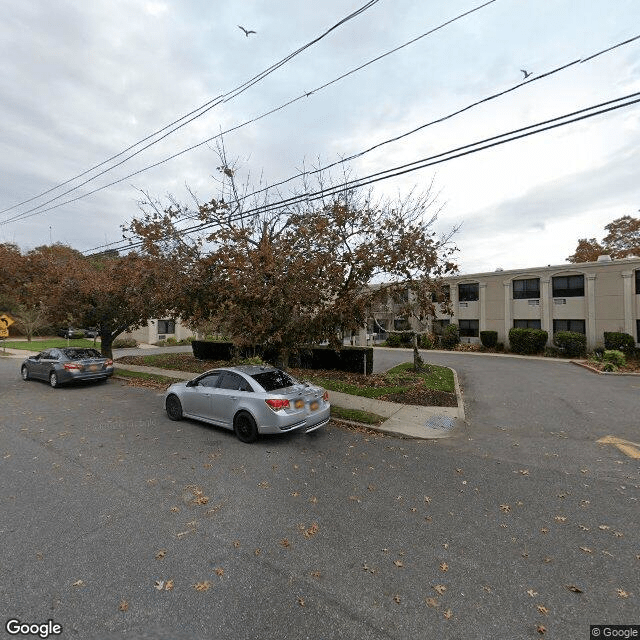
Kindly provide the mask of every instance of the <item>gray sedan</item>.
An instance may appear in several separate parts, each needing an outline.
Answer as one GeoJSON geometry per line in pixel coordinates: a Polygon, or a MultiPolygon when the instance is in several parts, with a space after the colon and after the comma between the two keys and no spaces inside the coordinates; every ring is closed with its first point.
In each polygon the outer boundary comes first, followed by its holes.
{"type": "Polygon", "coordinates": [[[79,380],[105,380],[113,374],[114,370],[112,359],[103,356],[96,350],[91,348],[69,347],[70,348],[51,349],[43,351],[26,359],[21,365],[21,374],[24,381],[32,378],[46,380],[54,388],[64,383],[79,380]]]}
{"type": "Polygon", "coordinates": [[[170,420],[181,420],[184,416],[233,430],[240,440],[247,443],[255,441],[259,434],[275,434],[298,430],[308,433],[328,424],[330,414],[330,405],[327,391],[320,387],[300,382],[285,372],[272,366],[248,366],[227,367],[211,370],[187,382],[172,384],[165,393],[165,407],[170,420]]]}

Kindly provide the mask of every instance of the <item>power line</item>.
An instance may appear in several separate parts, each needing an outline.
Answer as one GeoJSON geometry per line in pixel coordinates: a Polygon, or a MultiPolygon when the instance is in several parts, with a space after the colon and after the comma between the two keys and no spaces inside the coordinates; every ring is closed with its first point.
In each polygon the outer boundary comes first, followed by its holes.
{"type": "MultiPolygon", "coordinates": [[[[583,58],[579,58],[548,71],[540,74],[533,78],[525,80],[514,86],[478,100],[449,114],[423,124],[399,135],[376,144],[366,149],[309,172],[303,172],[248,194],[237,200],[236,205],[249,198],[274,188],[279,187],[303,176],[311,176],[316,174],[361,157],[370,152],[387,144],[400,140],[416,133],[428,127],[448,120],[477,106],[495,99],[517,90],[530,83],[543,79],[574,66],[589,61],[602,54],[640,39],[640,35],[583,58]]],[[[118,244],[119,240],[89,250],[91,251],[118,244]]],[[[144,170],[131,174],[113,184],[133,176],[144,170]]],[[[227,131],[231,131],[245,125],[240,125],[227,131]]],[[[215,138],[210,138],[207,142],[215,138]]]]}
{"type": "MultiPolygon", "coordinates": [[[[235,221],[246,217],[251,214],[265,213],[284,206],[289,206],[302,202],[309,202],[341,193],[351,189],[358,188],[391,178],[439,164],[524,138],[551,130],[639,103],[640,103],[640,91],[625,96],[604,102],[547,120],[458,147],[454,149],[378,172],[361,178],[350,181],[337,187],[301,194],[231,216],[228,221],[235,221]]],[[[205,223],[179,230],[178,235],[187,235],[217,226],[219,223],[205,223]]],[[[124,245],[115,249],[131,249],[141,246],[143,241],[124,245]]],[[[102,248],[106,244],[83,253],[102,248]]]]}
{"type": "MultiPolygon", "coordinates": [[[[598,56],[639,39],[640,34],[585,58],[579,58],[519,83],[507,89],[490,95],[451,113],[421,125],[395,137],[385,140],[362,151],[341,159],[314,171],[301,173],[258,190],[244,197],[245,199],[273,188],[278,187],[299,178],[303,175],[312,175],[360,157],[376,149],[414,134],[428,127],[445,121],[478,106],[517,90],[526,85],[548,77],[574,66],[591,60],[598,56]]],[[[264,118],[284,108],[305,97],[308,94],[303,94],[250,120],[246,121],[180,151],[159,161],[79,196],[40,211],[47,203],[42,204],[6,220],[0,224],[4,224],[47,212],[82,199],[157,167],[227,134],[264,118]]],[[[359,70],[439,29],[448,24],[482,8],[494,0],[490,1],[452,19],[433,29],[374,59],[309,92],[315,93],[359,70]]],[[[72,191],[87,183],[85,182],[70,191],[72,191]]]]}
{"type": "MultiPolygon", "coordinates": [[[[70,199],[46,209],[41,208],[69,194],[126,162],[143,151],[159,142],[175,131],[178,127],[117,163],[104,170],[72,188],[43,203],[5,220],[0,224],[4,224],[33,216],[28,214],[39,215],[87,197],[157,167],[241,128],[258,121],[283,109],[298,101],[322,90],[382,59],[463,18],[497,1],[490,0],[457,16],[402,44],[384,53],[316,88],[286,102],[254,118],[233,127],[173,154],[159,161],[72,199],[70,199]]],[[[4,213],[21,205],[16,205],[0,213],[4,213]]],[[[120,157],[124,152],[110,158],[120,157]]],[[[193,117],[189,122],[203,114],[193,117]]],[[[226,101],[221,99],[215,106],[221,102],[226,101]]],[[[138,145],[133,145],[129,150],[138,145]]]]}
{"type": "Polygon", "coordinates": [[[105,170],[74,188],[40,205],[37,209],[75,190],[81,186],[116,167],[154,145],[222,103],[226,103],[240,95],[245,91],[262,80],[308,48],[312,46],[344,24],[375,5],[380,0],[369,0],[366,4],[345,17],[324,32],[289,55],[233,89],[212,99],[162,128],[156,131],[104,161],[77,175],[39,194],[5,209],[0,211],[1,215],[50,193],[86,175],[110,162],[182,121],[186,120],[158,139],[132,154],[122,161],[105,170]]]}

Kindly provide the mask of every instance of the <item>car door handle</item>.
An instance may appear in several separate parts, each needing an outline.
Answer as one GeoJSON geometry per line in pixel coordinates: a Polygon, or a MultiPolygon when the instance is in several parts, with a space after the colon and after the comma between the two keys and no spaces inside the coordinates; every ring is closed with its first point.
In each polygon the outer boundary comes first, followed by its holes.
{"type": "Polygon", "coordinates": [[[238,397],[236,396],[230,396],[230,399],[234,400],[234,401],[238,399],[238,397]]]}

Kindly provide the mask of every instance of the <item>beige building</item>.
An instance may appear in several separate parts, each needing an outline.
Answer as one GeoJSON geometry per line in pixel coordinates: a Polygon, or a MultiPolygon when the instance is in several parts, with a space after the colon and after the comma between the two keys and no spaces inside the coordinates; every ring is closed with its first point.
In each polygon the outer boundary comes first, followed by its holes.
{"type": "MultiPolygon", "coordinates": [[[[509,330],[514,327],[539,328],[548,332],[550,344],[555,332],[565,330],[580,332],[586,334],[588,350],[604,345],[604,331],[622,332],[632,335],[640,347],[640,258],[634,257],[613,260],[608,256],[600,256],[597,262],[571,264],[461,275],[447,278],[453,315],[437,314],[431,323],[431,329],[438,334],[447,323],[459,324],[461,339],[468,342],[480,342],[480,332],[486,330],[498,331],[498,341],[507,345],[509,330]]],[[[399,324],[397,318],[391,321],[389,316],[385,323],[390,331],[399,324]]]]}
{"type": "Polygon", "coordinates": [[[191,337],[195,337],[196,334],[183,324],[181,323],[180,319],[168,318],[163,319],[151,319],[144,325],[138,329],[121,334],[120,338],[133,338],[140,343],[154,344],[167,339],[173,338],[179,341],[191,337]]]}

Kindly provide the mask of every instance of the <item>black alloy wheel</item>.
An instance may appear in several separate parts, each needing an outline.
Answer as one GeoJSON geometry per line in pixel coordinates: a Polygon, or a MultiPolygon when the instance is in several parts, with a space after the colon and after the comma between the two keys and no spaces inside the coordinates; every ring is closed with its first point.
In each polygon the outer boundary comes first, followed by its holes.
{"type": "Polygon", "coordinates": [[[240,412],[235,416],[233,425],[235,434],[240,441],[246,443],[252,443],[256,441],[258,437],[258,430],[255,421],[251,415],[245,412],[240,412]]]}

